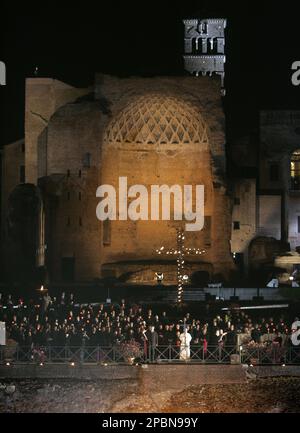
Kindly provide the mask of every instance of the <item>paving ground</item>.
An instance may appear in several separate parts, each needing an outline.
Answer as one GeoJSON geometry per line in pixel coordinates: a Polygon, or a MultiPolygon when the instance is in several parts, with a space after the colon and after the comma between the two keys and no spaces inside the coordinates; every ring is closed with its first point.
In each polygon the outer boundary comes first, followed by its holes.
{"type": "Polygon", "coordinates": [[[96,412],[187,412],[196,412],[200,413],[213,412],[295,412],[300,413],[300,378],[286,377],[275,377],[273,378],[262,378],[238,384],[208,385],[191,386],[184,390],[176,391],[161,390],[151,395],[136,380],[92,381],[57,380],[26,380],[2,381],[0,385],[0,412],[45,412],[49,413],[58,412],[70,413],[79,412],[87,413],[96,412]]]}

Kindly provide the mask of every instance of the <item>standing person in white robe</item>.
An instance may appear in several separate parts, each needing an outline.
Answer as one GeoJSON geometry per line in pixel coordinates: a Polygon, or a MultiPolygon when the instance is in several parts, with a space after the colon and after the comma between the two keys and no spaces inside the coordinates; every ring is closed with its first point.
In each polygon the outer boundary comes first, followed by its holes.
{"type": "Polygon", "coordinates": [[[192,339],[192,337],[187,328],[185,326],[183,333],[180,334],[180,359],[183,360],[188,360],[190,357],[190,343],[192,339]]]}

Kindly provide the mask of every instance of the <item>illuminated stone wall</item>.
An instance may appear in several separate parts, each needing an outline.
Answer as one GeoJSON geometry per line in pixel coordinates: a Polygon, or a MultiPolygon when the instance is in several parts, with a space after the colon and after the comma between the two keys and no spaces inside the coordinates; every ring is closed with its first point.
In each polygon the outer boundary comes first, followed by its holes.
{"type": "Polygon", "coordinates": [[[128,281],[153,282],[155,270],[162,269],[167,276],[167,282],[174,282],[176,278],[176,265],[165,257],[157,257],[155,250],[162,245],[169,247],[176,247],[176,228],[185,224],[178,221],[111,221],[108,225],[96,219],[96,207],[99,200],[96,196],[97,186],[106,183],[116,186],[119,176],[128,177],[128,185],[142,184],[149,188],[153,184],[205,185],[205,229],[199,232],[187,232],[186,237],[186,247],[196,247],[205,249],[207,253],[199,258],[193,256],[188,266],[188,271],[206,270],[211,274],[221,273],[226,275],[233,265],[230,253],[231,218],[231,201],[226,184],[226,171],[224,126],[225,120],[221,104],[219,80],[207,77],[190,77],[118,78],[98,75],[95,82],[95,98],[87,96],[87,89],[74,89],[61,83],[59,93],[59,102],[53,103],[53,91],[48,91],[54,82],[27,82],[26,123],[26,175],[28,180],[37,181],[43,190],[45,199],[47,259],[51,280],[60,281],[62,277],[62,259],[74,257],[75,263],[75,281],[90,281],[101,276],[121,276],[128,273],[128,281]]]}
{"type": "MultiPolygon", "coordinates": [[[[151,79],[123,80],[123,88],[119,88],[119,99],[113,91],[112,117],[108,121],[103,139],[102,158],[101,183],[117,186],[120,175],[128,178],[128,186],[136,184],[144,184],[150,193],[150,185],[205,185],[205,226],[203,231],[186,232],[186,247],[198,247],[206,250],[205,255],[191,258],[193,271],[200,270],[211,270],[209,264],[213,264],[213,272],[225,274],[233,267],[230,255],[231,207],[225,184],[225,154],[224,121],[218,87],[214,81],[189,78],[184,79],[157,78],[151,79]]],[[[110,226],[110,242],[103,244],[101,258],[104,269],[115,270],[117,277],[126,270],[133,273],[130,278],[139,281],[144,277],[149,282],[154,279],[155,270],[164,271],[167,282],[174,282],[176,278],[176,266],[171,264],[169,257],[157,256],[155,250],[162,245],[168,248],[176,247],[176,228],[185,226],[185,221],[151,221],[149,209],[149,221],[111,221],[110,226]]],[[[103,95],[109,84],[115,84],[115,80],[105,77],[100,86],[103,95]]]]}
{"type": "Polygon", "coordinates": [[[60,107],[71,101],[75,100],[79,97],[87,93],[89,89],[78,89],[57,80],[50,78],[26,78],[25,99],[25,138],[26,182],[37,184],[38,174],[38,149],[39,141],[51,117],[56,111],[60,107]]]}

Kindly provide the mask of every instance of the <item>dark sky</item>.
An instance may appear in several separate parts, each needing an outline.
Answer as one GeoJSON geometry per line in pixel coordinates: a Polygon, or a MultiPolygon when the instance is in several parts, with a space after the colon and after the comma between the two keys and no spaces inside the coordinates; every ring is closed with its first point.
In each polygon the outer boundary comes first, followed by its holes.
{"type": "Polygon", "coordinates": [[[300,26],[296,11],[291,7],[295,2],[287,1],[279,8],[274,2],[262,1],[223,1],[220,5],[215,1],[141,0],[137,2],[126,1],[118,2],[98,0],[92,3],[86,1],[66,6],[53,2],[49,6],[43,2],[31,10],[28,2],[18,7],[8,3],[2,7],[0,33],[0,59],[7,65],[7,86],[0,88],[1,117],[0,122],[0,146],[22,137],[24,118],[24,79],[32,75],[35,65],[39,67],[40,75],[56,78],[76,86],[85,86],[92,83],[95,71],[123,76],[130,75],[184,75],[182,59],[183,41],[183,30],[182,19],[188,17],[226,17],[228,21],[226,40],[226,81],[227,95],[224,101],[230,135],[235,136],[246,133],[257,126],[256,121],[259,108],[300,108],[300,87],[293,87],[290,82],[292,61],[300,59],[299,30],[300,26]]]}

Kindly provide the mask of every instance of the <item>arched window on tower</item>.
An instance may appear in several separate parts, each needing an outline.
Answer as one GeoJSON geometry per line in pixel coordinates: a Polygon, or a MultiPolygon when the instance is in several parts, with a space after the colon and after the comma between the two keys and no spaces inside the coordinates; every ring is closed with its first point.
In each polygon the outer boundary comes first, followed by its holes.
{"type": "Polygon", "coordinates": [[[291,189],[296,190],[300,190],[300,149],[297,149],[292,153],[290,166],[291,184],[291,189]]]}

